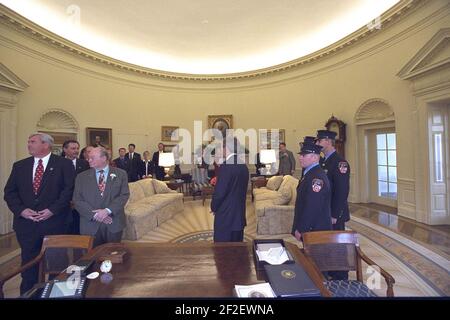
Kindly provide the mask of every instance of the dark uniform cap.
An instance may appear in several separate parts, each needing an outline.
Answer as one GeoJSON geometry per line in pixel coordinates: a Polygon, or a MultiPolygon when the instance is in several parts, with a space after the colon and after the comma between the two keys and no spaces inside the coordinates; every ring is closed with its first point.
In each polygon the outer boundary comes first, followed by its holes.
{"type": "Polygon", "coordinates": [[[301,151],[297,154],[302,154],[302,155],[314,153],[313,154],[321,155],[320,154],[322,147],[323,146],[316,145],[313,143],[304,143],[302,146],[301,151]]]}
{"type": "Polygon", "coordinates": [[[326,130],[318,130],[317,133],[317,139],[330,139],[335,140],[337,133],[332,131],[326,130]]]}
{"type": "Polygon", "coordinates": [[[316,137],[310,136],[306,136],[305,135],[303,144],[314,144],[316,140],[316,137]]]}

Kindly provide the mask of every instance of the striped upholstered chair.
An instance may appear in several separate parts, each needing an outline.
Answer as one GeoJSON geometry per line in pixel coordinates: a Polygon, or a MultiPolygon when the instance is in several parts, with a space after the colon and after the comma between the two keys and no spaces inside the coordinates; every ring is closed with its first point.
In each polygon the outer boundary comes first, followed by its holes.
{"type": "Polygon", "coordinates": [[[213,187],[210,183],[210,179],[208,176],[208,172],[206,168],[195,166],[192,170],[192,181],[191,190],[193,197],[195,201],[195,197],[201,195],[202,191],[203,188],[208,187],[213,187]]]}

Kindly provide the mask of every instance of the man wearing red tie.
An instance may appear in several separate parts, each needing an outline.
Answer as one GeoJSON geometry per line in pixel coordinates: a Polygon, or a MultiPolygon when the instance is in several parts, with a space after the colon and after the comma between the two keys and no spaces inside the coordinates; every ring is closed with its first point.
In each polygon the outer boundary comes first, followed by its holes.
{"type": "Polygon", "coordinates": [[[89,156],[90,169],[79,174],[76,178],[73,199],[74,206],[80,215],[80,234],[94,236],[94,246],[112,242],[120,242],[122,237],[122,232],[126,225],[126,221],[124,209],[129,197],[128,177],[126,171],[119,168],[109,167],[109,154],[103,147],[93,148],[89,156]]]}
{"type": "MultiPolygon", "coordinates": [[[[14,215],[13,228],[15,230],[17,239],[21,248],[22,266],[33,259],[40,253],[43,239],[46,235],[65,234],[65,223],[67,219],[67,215],[71,213],[70,204],[74,186],[75,168],[70,160],[51,154],[51,151],[54,141],[50,135],[41,133],[31,135],[28,139],[28,152],[32,156],[14,163],[11,173],[4,190],[4,199],[14,215]]],[[[22,294],[31,289],[38,280],[38,265],[22,273],[22,280],[20,290],[22,294]]]]}

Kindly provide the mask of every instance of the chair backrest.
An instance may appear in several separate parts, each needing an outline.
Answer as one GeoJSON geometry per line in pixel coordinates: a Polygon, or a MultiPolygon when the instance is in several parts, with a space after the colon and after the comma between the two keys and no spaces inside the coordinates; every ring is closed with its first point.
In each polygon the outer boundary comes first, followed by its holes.
{"type": "Polygon", "coordinates": [[[314,232],[309,232],[302,234],[304,250],[306,254],[312,258],[321,271],[358,271],[361,267],[356,247],[359,246],[357,235],[357,233],[352,231],[318,231],[314,232]]]}
{"type": "Polygon", "coordinates": [[[197,184],[201,184],[208,183],[208,172],[206,168],[204,168],[194,167],[192,170],[192,181],[197,184]]]}
{"type": "Polygon", "coordinates": [[[42,246],[41,253],[43,256],[40,264],[39,273],[40,282],[46,281],[46,275],[56,275],[60,273],[70,265],[78,260],[89,251],[93,248],[93,237],[84,235],[51,235],[44,238],[42,246]]]}

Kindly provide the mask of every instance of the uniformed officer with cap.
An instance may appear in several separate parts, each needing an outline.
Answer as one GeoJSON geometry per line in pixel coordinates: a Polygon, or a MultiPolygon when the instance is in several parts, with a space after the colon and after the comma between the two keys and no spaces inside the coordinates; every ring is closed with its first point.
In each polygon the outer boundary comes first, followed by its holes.
{"type": "MultiPolygon", "coordinates": [[[[304,144],[315,144],[316,138],[317,137],[311,136],[305,136],[304,139],[304,141],[299,143],[300,149],[301,149],[304,144]]],[[[301,175],[301,177],[303,177],[305,168],[302,168],[301,175]]]]}
{"type": "MultiPolygon", "coordinates": [[[[347,200],[349,192],[350,182],[350,167],[347,161],[340,155],[336,152],[335,143],[336,133],[328,130],[318,130],[316,144],[321,146],[325,157],[321,161],[321,166],[326,173],[331,185],[331,213],[333,230],[345,230],[345,222],[349,221],[350,219],[349,209],[347,200]]],[[[343,280],[348,279],[348,272],[335,272],[329,274],[336,280],[343,280]]]]}
{"type": "Polygon", "coordinates": [[[302,234],[306,232],[316,231],[331,230],[331,216],[330,209],[331,193],[330,184],[326,175],[319,165],[319,160],[321,147],[312,143],[304,143],[301,149],[300,156],[300,165],[304,168],[305,172],[297,188],[297,196],[295,206],[295,212],[292,233],[300,242],[302,234]]]}

